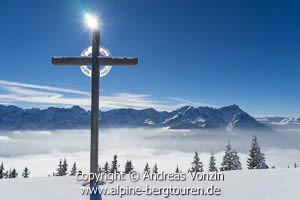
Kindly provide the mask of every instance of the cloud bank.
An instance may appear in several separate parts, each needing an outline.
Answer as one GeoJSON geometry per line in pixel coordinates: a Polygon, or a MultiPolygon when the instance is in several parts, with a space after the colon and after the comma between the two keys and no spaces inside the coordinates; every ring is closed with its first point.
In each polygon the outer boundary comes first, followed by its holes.
{"type": "MultiPolygon", "coordinates": [[[[23,107],[47,107],[52,106],[65,107],[69,107],[73,105],[78,105],[88,110],[90,106],[90,93],[87,91],[83,91],[75,89],[49,86],[15,82],[4,80],[0,80],[0,104],[7,105],[11,104],[23,107]]],[[[105,110],[123,108],[133,108],[137,109],[152,108],[159,110],[169,111],[186,105],[201,106],[206,106],[217,107],[212,105],[204,103],[191,101],[175,97],[170,97],[163,101],[156,100],[152,95],[146,94],[122,93],[108,93],[106,90],[100,97],[100,109],[105,110]]]]}
{"type": "MultiPolygon", "coordinates": [[[[187,170],[191,165],[193,159],[194,151],[198,151],[205,170],[208,168],[209,157],[212,150],[214,151],[217,159],[217,166],[220,167],[224,153],[224,146],[230,138],[232,147],[238,151],[243,165],[244,170],[246,166],[251,135],[242,134],[233,136],[224,132],[218,132],[186,131],[177,131],[161,129],[123,129],[104,129],[100,130],[99,159],[99,163],[102,167],[106,161],[111,162],[114,154],[117,154],[120,166],[120,170],[124,170],[124,165],[127,160],[132,160],[135,169],[142,170],[147,162],[153,167],[156,162],[160,170],[165,170],[169,172],[173,172],[178,164],[181,170],[187,170]]],[[[0,139],[0,164],[3,160],[6,169],[13,168],[17,168],[17,172],[21,172],[26,165],[32,172],[31,176],[41,176],[45,177],[55,171],[58,162],[60,158],[67,158],[69,166],[76,162],[80,170],[89,171],[89,166],[90,130],[57,130],[55,131],[24,131],[2,132],[0,139]]],[[[266,156],[268,166],[274,165],[278,168],[287,168],[288,164],[291,168],[300,156],[299,136],[284,140],[278,135],[261,136],[260,134],[259,139],[262,149],[266,156]],[[290,144],[293,139],[297,144],[290,144]],[[277,145],[281,141],[282,146],[277,145]]]]}

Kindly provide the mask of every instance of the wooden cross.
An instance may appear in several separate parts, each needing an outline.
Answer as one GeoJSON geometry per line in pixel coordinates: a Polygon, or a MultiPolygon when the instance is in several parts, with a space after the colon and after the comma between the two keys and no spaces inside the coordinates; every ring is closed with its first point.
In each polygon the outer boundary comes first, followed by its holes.
{"type": "MultiPolygon", "coordinates": [[[[125,65],[129,66],[138,64],[138,58],[135,58],[99,57],[100,32],[97,28],[93,32],[92,53],[92,57],[52,57],[52,64],[57,65],[92,65],[92,86],[91,93],[92,91],[91,104],[91,131],[90,164],[90,173],[94,173],[94,174],[98,172],[98,154],[99,118],[99,65],[107,65],[111,66],[120,65],[125,65]]],[[[92,184],[93,179],[90,183],[92,184]]]]}

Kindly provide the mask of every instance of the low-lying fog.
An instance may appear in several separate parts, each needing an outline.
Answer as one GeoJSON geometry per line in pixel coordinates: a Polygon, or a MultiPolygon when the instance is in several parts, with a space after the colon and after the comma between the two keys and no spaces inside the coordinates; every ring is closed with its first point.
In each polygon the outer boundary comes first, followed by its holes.
{"type": "MultiPolygon", "coordinates": [[[[246,167],[246,160],[252,136],[255,133],[228,133],[216,131],[201,131],[203,130],[192,131],[157,129],[104,129],[100,131],[100,148],[99,162],[102,167],[106,160],[110,163],[114,154],[117,154],[120,164],[120,169],[123,170],[126,160],[132,160],[134,167],[142,171],[147,161],[152,167],[156,161],[160,170],[174,171],[178,163],[180,170],[188,170],[193,159],[194,151],[198,150],[201,160],[204,164],[205,171],[208,166],[209,155],[212,150],[216,153],[218,167],[222,160],[224,146],[230,138],[232,147],[238,151],[241,158],[244,170],[246,167]]],[[[31,176],[44,176],[51,175],[56,170],[59,158],[66,158],[70,167],[75,161],[79,170],[88,171],[89,167],[89,157],[90,137],[89,130],[58,130],[54,131],[25,131],[1,132],[0,139],[0,162],[3,161],[7,171],[10,168],[16,168],[20,175],[25,166],[28,166],[31,172],[31,176]]],[[[300,165],[300,133],[294,132],[281,133],[276,132],[272,133],[256,133],[263,151],[266,155],[268,166],[274,165],[278,168],[290,166],[292,167],[296,161],[300,165]]]]}

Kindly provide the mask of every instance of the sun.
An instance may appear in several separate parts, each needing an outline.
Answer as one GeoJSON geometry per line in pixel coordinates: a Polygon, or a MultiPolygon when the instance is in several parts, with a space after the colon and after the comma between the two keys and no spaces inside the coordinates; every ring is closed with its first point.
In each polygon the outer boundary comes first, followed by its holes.
{"type": "Polygon", "coordinates": [[[90,29],[95,30],[99,29],[99,25],[98,18],[95,16],[88,13],[87,12],[84,16],[85,20],[85,22],[90,29]]]}

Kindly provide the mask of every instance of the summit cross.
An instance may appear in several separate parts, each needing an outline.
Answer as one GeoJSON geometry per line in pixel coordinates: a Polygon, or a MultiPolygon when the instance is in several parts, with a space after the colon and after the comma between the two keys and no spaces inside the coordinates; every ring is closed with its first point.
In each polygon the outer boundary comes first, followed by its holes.
{"type": "MultiPolygon", "coordinates": [[[[99,27],[93,28],[92,47],[86,49],[81,55],[81,57],[52,57],[52,64],[57,65],[61,65],[80,66],[83,73],[91,77],[92,84],[91,93],[92,93],[91,100],[91,134],[90,157],[90,173],[98,173],[98,159],[99,137],[99,89],[100,77],[106,75],[109,71],[112,66],[120,65],[127,66],[133,66],[138,64],[138,58],[116,57],[111,57],[109,51],[101,47],[100,46],[100,32],[99,27]],[[99,69],[100,64],[104,66],[104,70],[103,71],[99,69]],[[91,70],[86,66],[91,65],[91,70]],[[102,54],[105,56],[100,57],[100,54],[102,54]],[[88,55],[91,54],[91,56],[88,55]]],[[[95,180],[91,180],[90,185],[96,186],[97,184],[95,180]]]]}

